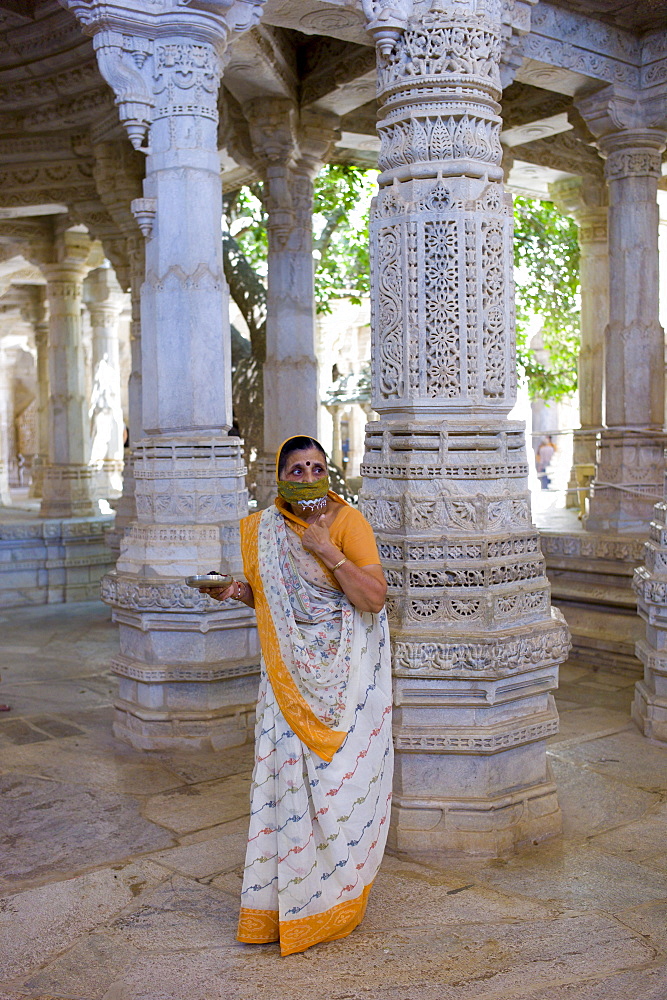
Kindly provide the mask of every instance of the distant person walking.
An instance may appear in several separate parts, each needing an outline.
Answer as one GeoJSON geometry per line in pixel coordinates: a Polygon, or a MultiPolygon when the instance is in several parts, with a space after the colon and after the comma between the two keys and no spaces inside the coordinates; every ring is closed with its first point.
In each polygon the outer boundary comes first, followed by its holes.
{"type": "Polygon", "coordinates": [[[556,446],[553,441],[551,435],[548,435],[541,440],[535,456],[536,468],[541,487],[544,491],[550,487],[549,466],[556,451],[556,446]]]}

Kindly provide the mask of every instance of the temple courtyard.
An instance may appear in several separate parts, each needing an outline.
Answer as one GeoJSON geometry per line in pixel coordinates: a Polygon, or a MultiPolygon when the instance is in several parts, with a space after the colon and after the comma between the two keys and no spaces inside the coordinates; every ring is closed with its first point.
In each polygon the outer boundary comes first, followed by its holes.
{"type": "Polygon", "coordinates": [[[104,669],[118,642],[108,609],[95,601],[74,604],[5,610],[0,617],[2,677],[0,700],[13,708],[0,716],[0,768],[1,798],[0,1000],[279,1000],[385,1000],[664,1000],[667,995],[667,751],[642,739],[629,717],[633,678],[564,665],[558,696],[562,730],[550,749],[564,820],[563,837],[500,860],[385,858],[363,925],[348,938],[282,959],[276,945],[246,946],[234,941],[247,821],[251,750],[248,746],[213,753],[137,752],[113,739],[111,728],[114,681],[104,669]]]}

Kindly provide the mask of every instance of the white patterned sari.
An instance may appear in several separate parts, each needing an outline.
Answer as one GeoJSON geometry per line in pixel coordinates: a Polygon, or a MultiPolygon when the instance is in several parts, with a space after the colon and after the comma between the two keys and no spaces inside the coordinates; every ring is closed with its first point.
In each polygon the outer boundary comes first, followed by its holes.
{"type": "Polygon", "coordinates": [[[345,936],[361,921],[373,879],[380,865],[387,834],[392,783],[391,690],[388,626],[384,610],[377,615],[358,611],[342,592],[332,587],[316,558],[304,550],[297,533],[287,528],[282,514],[274,506],[241,522],[246,573],[253,588],[263,655],[256,730],[250,825],[238,939],[251,944],[279,940],[283,955],[301,951],[315,943],[345,936]]]}

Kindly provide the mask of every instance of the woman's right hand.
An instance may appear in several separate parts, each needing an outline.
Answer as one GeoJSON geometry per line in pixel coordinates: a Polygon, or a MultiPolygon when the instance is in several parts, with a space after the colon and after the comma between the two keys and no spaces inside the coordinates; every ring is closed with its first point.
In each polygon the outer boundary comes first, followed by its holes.
{"type": "Polygon", "coordinates": [[[198,588],[202,594],[206,594],[218,601],[224,601],[232,598],[237,601],[244,603],[247,607],[254,608],[254,595],[251,587],[247,582],[241,581],[232,581],[227,587],[223,588],[219,587],[207,588],[202,587],[198,588]]]}
{"type": "Polygon", "coordinates": [[[203,587],[198,588],[201,593],[209,596],[215,600],[220,601],[224,601],[236,595],[238,588],[238,584],[236,581],[232,581],[226,588],[216,587],[211,588],[203,587]]]}

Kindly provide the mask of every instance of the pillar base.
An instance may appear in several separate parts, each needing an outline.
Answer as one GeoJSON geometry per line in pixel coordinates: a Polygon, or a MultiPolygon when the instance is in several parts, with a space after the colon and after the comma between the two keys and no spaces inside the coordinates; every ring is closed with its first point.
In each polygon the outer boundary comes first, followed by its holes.
{"type": "Polygon", "coordinates": [[[102,599],[113,607],[113,620],[119,625],[120,653],[111,662],[111,671],[120,679],[114,730],[118,737],[139,749],[218,748],[244,743],[250,736],[257,695],[260,655],[253,611],[243,606],[226,607],[186,585],[182,577],[169,579],[112,572],[102,580],[102,599]]]}
{"type": "Polygon", "coordinates": [[[95,491],[98,498],[107,500],[120,498],[123,491],[123,464],[122,460],[114,459],[105,459],[95,470],[95,491]]]}
{"type": "Polygon", "coordinates": [[[43,456],[36,455],[33,460],[31,471],[31,482],[28,496],[33,499],[41,499],[42,495],[43,473],[45,462],[43,456]]]}
{"type": "Polygon", "coordinates": [[[136,507],[134,469],[133,455],[129,452],[126,456],[122,471],[122,494],[112,504],[115,514],[114,524],[108,533],[106,540],[109,547],[118,558],[121,546],[121,542],[131,525],[137,518],[136,507]]]}
{"type": "Polygon", "coordinates": [[[635,695],[631,710],[631,717],[643,735],[653,743],[667,745],[667,697],[660,699],[645,681],[640,681],[635,686],[635,695]]]}
{"type": "Polygon", "coordinates": [[[667,445],[667,435],[658,433],[650,434],[620,430],[606,430],[601,433],[598,442],[597,474],[591,486],[588,514],[583,523],[587,531],[606,532],[616,534],[637,533],[647,535],[655,503],[663,496],[664,470],[664,452],[667,445]]]}
{"type": "Polygon", "coordinates": [[[99,507],[94,495],[94,471],[90,466],[70,465],[54,465],[48,464],[44,466],[42,484],[42,500],[39,513],[44,517],[85,517],[99,514],[99,507]]]}
{"type": "Polygon", "coordinates": [[[524,845],[537,844],[562,832],[562,821],[555,782],[548,780],[532,787],[493,797],[453,798],[436,802],[418,802],[407,796],[395,796],[387,845],[389,851],[414,856],[423,853],[432,856],[434,852],[453,855],[476,855],[486,857],[498,857],[509,854],[524,845]]]}
{"type": "Polygon", "coordinates": [[[0,506],[11,506],[11,495],[9,490],[8,471],[6,463],[0,460],[0,506]]]}
{"type": "Polygon", "coordinates": [[[255,716],[254,704],[230,705],[217,710],[185,713],[142,710],[132,703],[117,699],[114,704],[115,714],[113,732],[116,738],[140,750],[220,750],[241,745],[252,740],[255,716]]]}
{"type": "MultiPolygon", "coordinates": [[[[645,737],[656,743],[667,744],[667,651],[663,648],[665,635],[665,620],[664,609],[651,602],[651,590],[655,595],[656,583],[645,576],[643,582],[641,569],[636,577],[641,615],[648,622],[647,637],[636,644],[635,650],[644,667],[644,678],[635,685],[635,695],[631,710],[632,719],[645,737]]],[[[664,581],[659,589],[664,590],[664,581]]]]}

